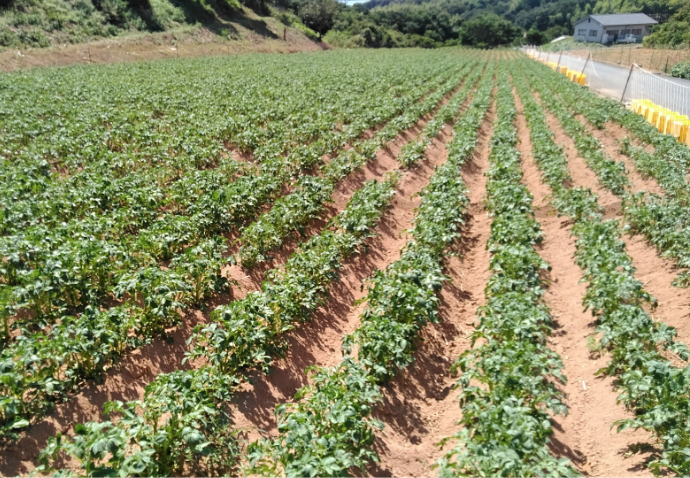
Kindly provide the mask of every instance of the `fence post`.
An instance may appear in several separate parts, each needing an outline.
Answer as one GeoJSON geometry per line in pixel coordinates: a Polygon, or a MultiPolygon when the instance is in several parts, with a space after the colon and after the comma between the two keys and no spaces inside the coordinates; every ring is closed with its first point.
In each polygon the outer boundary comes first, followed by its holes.
{"type": "Polygon", "coordinates": [[[654,65],[653,63],[655,48],[654,49],[654,44],[652,44],[652,53],[650,61],[650,69],[652,70],[654,69],[654,65]]]}
{"type": "Polygon", "coordinates": [[[560,63],[563,51],[562,48],[559,55],[558,63],[557,64],[556,73],[560,73],[559,72],[560,63]]]}
{"type": "Polygon", "coordinates": [[[667,58],[666,63],[664,69],[664,73],[667,73],[667,70],[669,58],[670,54],[666,56],[668,57],[667,58]]]}
{"type": "Polygon", "coordinates": [[[586,67],[591,56],[591,50],[586,60],[585,65],[584,65],[580,76],[582,76],[584,73],[586,67]]]}
{"type": "Polygon", "coordinates": [[[629,49],[629,58],[628,62],[631,63],[631,58],[632,44],[630,44],[629,49]]]}
{"type": "Polygon", "coordinates": [[[624,100],[625,92],[626,92],[629,81],[630,80],[634,65],[632,64],[631,64],[629,73],[621,98],[620,102],[623,102],[624,100]]]}

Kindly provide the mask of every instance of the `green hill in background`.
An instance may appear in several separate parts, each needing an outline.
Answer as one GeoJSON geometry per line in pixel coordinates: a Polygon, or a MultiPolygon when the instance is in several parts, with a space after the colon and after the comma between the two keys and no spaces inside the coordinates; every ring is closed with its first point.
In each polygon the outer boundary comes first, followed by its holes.
{"type": "Polygon", "coordinates": [[[272,15],[286,25],[295,26],[313,39],[323,39],[334,47],[350,48],[369,47],[431,47],[460,44],[482,47],[511,44],[544,44],[559,36],[572,34],[572,23],[588,13],[643,12],[654,16],[660,23],[648,41],[658,45],[690,43],[690,2],[686,0],[375,0],[350,6],[333,0],[0,0],[0,48],[27,46],[38,47],[67,43],[79,43],[98,38],[125,35],[135,32],[162,32],[192,26],[204,26],[216,34],[232,38],[232,31],[226,28],[226,21],[243,16],[247,7],[262,16],[272,15]]]}
{"type": "MultiPolygon", "coordinates": [[[[192,25],[202,25],[221,35],[229,34],[223,29],[224,20],[243,14],[242,4],[237,0],[0,0],[0,47],[18,47],[22,46],[45,47],[52,44],[79,43],[98,38],[117,36],[134,32],[161,32],[192,25]]],[[[262,0],[244,0],[246,6],[267,13],[267,9],[262,0]]]]}

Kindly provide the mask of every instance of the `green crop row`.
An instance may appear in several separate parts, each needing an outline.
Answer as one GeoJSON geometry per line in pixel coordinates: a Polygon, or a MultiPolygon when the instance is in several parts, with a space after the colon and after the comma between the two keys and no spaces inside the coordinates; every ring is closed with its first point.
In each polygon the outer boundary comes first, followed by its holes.
{"type": "MultiPolygon", "coordinates": [[[[470,63],[435,91],[426,96],[424,100],[407,108],[403,114],[391,122],[395,128],[384,128],[373,135],[371,139],[353,144],[353,150],[344,151],[332,160],[337,166],[328,165],[326,178],[301,178],[294,192],[278,200],[272,209],[246,228],[238,240],[241,245],[238,255],[244,267],[252,267],[258,262],[263,262],[269,253],[281,246],[286,237],[295,232],[302,233],[308,222],[316,218],[324,211],[336,184],[354,170],[361,167],[375,157],[375,151],[384,146],[389,137],[413,126],[419,118],[430,112],[444,97],[457,87],[458,83],[464,82],[464,87],[453,96],[451,101],[453,105],[459,105],[476,81],[479,71],[467,76],[476,67],[476,63],[470,63]],[[367,144],[360,149],[362,142],[367,144]]],[[[414,163],[402,152],[397,159],[404,166],[409,167],[414,163]]],[[[447,117],[445,104],[435,117],[447,117]]]]}
{"type": "MultiPolygon", "coordinates": [[[[309,241],[288,262],[284,271],[275,270],[263,287],[263,292],[250,294],[244,299],[219,308],[212,313],[213,323],[196,329],[190,341],[191,349],[187,359],[204,358],[204,371],[189,374],[220,374],[230,387],[242,379],[242,373],[256,367],[267,369],[272,357],[284,350],[286,344],[280,335],[308,317],[327,297],[328,285],[334,278],[344,256],[352,253],[366,236],[378,217],[378,212],[389,199],[396,175],[381,185],[370,182],[354,195],[348,208],[332,221],[338,233],[328,230],[309,241]]],[[[148,389],[143,401],[110,405],[105,408],[132,417],[134,421],[118,421],[117,425],[92,423],[78,426],[76,439],[66,441],[60,436],[53,441],[44,455],[44,461],[63,453],[71,454],[81,460],[88,475],[115,468],[124,473],[140,473],[140,466],[149,474],[168,474],[199,454],[215,456],[200,461],[207,470],[217,471],[219,466],[228,468],[234,458],[219,462],[220,443],[229,446],[236,435],[228,430],[228,416],[222,412],[211,416],[195,414],[197,404],[187,401],[183,407],[172,410],[160,408],[166,398],[165,393],[181,394],[179,387],[166,387],[162,390],[157,384],[169,383],[170,375],[161,375],[148,389]],[[205,436],[217,432],[207,444],[209,448],[189,448],[189,437],[179,431],[179,425],[189,414],[197,430],[205,436]],[[137,437],[124,440],[117,454],[84,454],[85,443],[107,440],[114,436],[137,437]],[[141,440],[148,445],[152,441],[163,443],[167,448],[149,446],[146,450],[152,457],[141,455],[141,440]],[[166,426],[159,430],[156,425],[167,414],[171,414],[166,426]],[[143,410],[144,421],[137,419],[136,410],[143,410]],[[170,453],[176,454],[173,462],[167,458],[170,453]],[[174,452],[169,451],[170,443],[174,443],[174,452]],[[204,427],[199,427],[199,420],[204,421],[204,427]],[[149,394],[149,388],[156,392],[149,394]]],[[[184,383],[192,387],[200,385],[191,377],[184,383]]],[[[227,401],[229,392],[222,394],[222,402],[227,401]]],[[[179,377],[173,380],[179,385],[179,377]]]]}
{"type": "MultiPolygon", "coordinates": [[[[403,147],[398,159],[400,163],[403,167],[409,167],[415,164],[423,158],[423,153],[431,142],[433,138],[437,136],[444,125],[450,122],[465,99],[467,92],[463,90],[463,94],[459,94],[453,97],[446,105],[442,106],[434,118],[427,123],[424,128],[421,135],[415,140],[408,143],[403,147]]],[[[472,80],[467,82],[465,86],[472,86],[483,71],[477,70],[472,80]]]]}
{"type": "MultiPolygon", "coordinates": [[[[4,236],[0,242],[0,249],[7,260],[3,262],[2,315],[5,320],[18,315],[25,316],[17,325],[35,320],[53,322],[55,318],[84,306],[97,304],[106,298],[124,274],[140,268],[154,267],[204,238],[227,231],[250,220],[279,193],[290,169],[288,164],[300,164],[300,169],[321,160],[321,156],[332,149],[320,149],[304,156],[297,149],[284,158],[278,156],[275,166],[268,167],[265,163],[259,168],[223,159],[218,168],[195,172],[170,185],[170,196],[149,177],[146,188],[130,187],[116,189],[117,198],[108,198],[109,191],[96,186],[98,207],[85,217],[54,226],[42,220],[34,226],[22,228],[21,232],[4,236]],[[115,210],[109,206],[114,202],[118,204],[115,210]]],[[[402,109],[387,108],[376,113],[397,114],[429,90],[422,87],[403,99],[393,102],[402,109]]],[[[337,133],[329,148],[337,148],[350,137],[348,128],[337,133]]],[[[70,210],[59,199],[46,199],[54,208],[70,210]]],[[[85,189],[74,183],[70,189],[77,194],[85,189]]],[[[434,81],[428,86],[434,88],[441,83],[434,81]]]]}
{"type": "Polygon", "coordinates": [[[127,403],[112,402],[103,407],[106,414],[115,413],[124,416],[116,421],[91,422],[75,427],[75,438],[59,435],[52,439],[41,457],[49,470],[62,453],[71,456],[81,463],[83,472],[90,476],[108,474],[147,476],[166,476],[184,473],[187,466],[196,466],[195,473],[226,473],[236,466],[238,442],[228,409],[228,403],[237,387],[250,370],[268,368],[272,358],[284,352],[287,344],[283,335],[297,323],[305,321],[326,300],[329,284],[342,264],[343,258],[354,253],[365,238],[369,237],[383,210],[390,202],[398,176],[392,175],[384,182],[370,181],[354,194],[348,205],[321,234],[306,242],[288,261],[283,270],[276,270],[269,281],[263,284],[262,291],[248,294],[245,298],[215,309],[210,324],[197,327],[190,341],[192,349],[185,360],[204,356],[205,365],[196,370],[181,370],[168,374],[161,374],[147,387],[143,399],[127,403]]]}
{"type": "MultiPolygon", "coordinates": [[[[10,326],[23,332],[6,346],[0,357],[2,380],[0,401],[3,435],[10,437],[76,389],[86,379],[99,377],[106,368],[116,363],[126,351],[149,342],[179,320],[179,308],[201,304],[210,294],[224,291],[227,281],[220,273],[227,260],[223,255],[226,250],[225,240],[219,236],[196,236],[184,226],[193,223],[185,219],[199,217],[194,208],[206,219],[194,224],[207,233],[216,231],[224,216],[239,215],[234,219],[245,218],[262,207],[262,201],[282,180],[268,171],[254,176],[241,176],[224,189],[221,185],[222,174],[209,182],[209,175],[197,174],[181,179],[174,187],[185,181],[210,190],[217,186],[224,192],[208,198],[216,205],[199,197],[201,203],[187,205],[190,216],[167,215],[161,222],[166,227],[153,235],[150,228],[139,235],[135,255],[154,256],[138,266],[125,259],[126,253],[117,254],[117,245],[108,240],[101,243],[110,255],[99,255],[99,245],[88,239],[72,241],[69,250],[59,248],[51,253],[56,257],[42,270],[32,272],[33,288],[25,279],[22,285],[2,288],[1,293],[6,300],[3,318],[5,337],[10,337],[10,326]],[[57,315],[46,310],[55,306],[60,283],[68,294],[87,301],[80,314],[67,315],[62,307],[57,315]],[[101,310],[96,304],[110,296],[102,291],[108,291],[125,303],[110,310],[101,310]],[[34,312],[27,320],[11,320],[27,303],[34,312]],[[102,274],[90,273],[78,258],[83,256],[101,269],[102,274]],[[225,212],[220,206],[231,198],[238,202],[225,212]],[[161,269],[156,262],[162,259],[171,259],[167,268],[161,269]],[[166,246],[154,246],[157,236],[166,242],[166,246]],[[75,271],[83,276],[83,284],[76,283],[75,271]],[[118,279],[114,285],[108,285],[114,277],[118,279]],[[41,279],[47,273],[51,282],[41,279]],[[100,287],[93,288],[93,281],[97,281],[100,287]],[[120,260],[113,262],[113,254],[120,260]]],[[[22,275],[27,262],[13,261],[13,254],[8,251],[6,266],[20,266],[5,269],[6,277],[22,275]]],[[[401,104],[410,104],[427,91],[428,83],[423,83],[421,87],[413,89],[401,104]]],[[[300,182],[312,186],[321,179],[306,176],[300,182]]],[[[182,198],[188,186],[173,191],[182,198]]],[[[13,247],[16,253],[17,244],[7,243],[13,247]]]]}
{"type": "MultiPolygon", "coordinates": [[[[690,445],[690,430],[688,419],[690,415],[690,366],[676,368],[664,356],[669,352],[685,362],[689,356],[688,349],[676,339],[676,331],[662,322],[655,321],[645,309],[656,305],[656,301],[644,288],[642,283],[634,277],[635,270],[621,238],[620,223],[615,220],[603,221],[596,196],[589,190],[569,187],[569,175],[563,151],[556,145],[541,108],[532,95],[523,70],[516,77],[516,87],[524,106],[535,159],[542,172],[543,181],[549,185],[554,195],[553,204],[561,214],[568,215],[575,221],[572,232],[577,238],[575,260],[583,270],[583,278],[589,284],[582,304],[596,316],[598,347],[610,354],[610,361],[598,373],[617,377],[616,385],[621,391],[619,399],[635,417],[616,422],[619,431],[629,427],[645,429],[655,434],[663,446],[663,451],[647,464],[655,474],[663,474],[669,470],[683,476],[690,472],[690,462],[687,451],[690,445]]],[[[532,82],[550,80],[530,78],[532,82]]]]}
{"type": "Polygon", "coordinates": [[[514,124],[516,113],[511,87],[506,67],[499,71],[495,128],[491,139],[490,168],[488,172],[486,208],[492,218],[491,232],[487,247],[491,253],[490,266],[491,275],[485,289],[487,303],[478,310],[479,324],[472,336],[472,348],[463,353],[454,366],[461,374],[458,384],[462,412],[461,429],[456,435],[441,442],[456,441],[457,445],[439,461],[440,476],[573,476],[577,474],[566,459],[555,458],[549,450],[549,437],[553,432],[552,415],[568,414],[563,395],[556,384],[566,382],[560,357],[545,345],[554,321],[543,299],[546,288],[543,272],[551,267],[534,251],[534,245],[542,241],[543,235],[532,209],[532,195],[521,182],[523,176],[517,144],[518,139],[514,124]]]}
{"type": "MultiPolygon", "coordinates": [[[[468,203],[467,190],[459,174],[460,168],[471,155],[477,140],[477,132],[488,108],[494,67],[490,66],[480,83],[474,100],[455,125],[452,138],[448,145],[448,161],[436,170],[429,183],[420,193],[422,199],[410,231],[412,238],[406,245],[399,259],[370,278],[365,300],[368,305],[361,317],[361,324],[353,333],[343,338],[343,360],[336,368],[308,368],[312,383],[298,391],[293,402],[276,408],[279,436],[262,440],[250,444],[246,473],[270,476],[348,476],[353,473],[362,473],[368,464],[379,459],[374,447],[375,431],[384,425],[370,415],[381,397],[379,385],[386,382],[412,362],[415,342],[421,329],[429,322],[436,322],[439,303],[437,295],[447,277],[443,274],[442,263],[446,249],[460,238],[460,230],[468,203]],[[356,359],[351,356],[354,346],[358,350],[356,359]]],[[[442,119],[453,118],[448,108],[443,108],[442,119]]],[[[450,101],[457,111],[462,101],[450,101]]]]}
{"type": "Polygon", "coordinates": [[[628,138],[622,142],[621,151],[633,159],[637,168],[646,176],[654,178],[664,190],[664,194],[645,192],[631,194],[624,191],[627,182],[622,164],[607,160],[588,160],[604,185],[623,199],[625,217],[632,231],[641,233],[666,256],[677,260],[677,264],[682,270],[674,284],[683,288],[690,285],[690,226],[690,185],[686,174],[690,166],[690,149],[676,141],[672,136],[661,134],[639,115],[609,101],[596,97],[586,89],[569,87],[555,89],[551,82],[542,85],[552,91],[542,95],[549,107],[561,120],[565,130],[575,139],[579,152],[587,157],[604,158],[597,141],[587,135],[583,125],[569,116],[569,109],[580,114],[597,127],[604,127],[606,120],[612,120],[624,126],[644,141],[656,147],[653,154],[640,147],[633,146],[628,138]]]}

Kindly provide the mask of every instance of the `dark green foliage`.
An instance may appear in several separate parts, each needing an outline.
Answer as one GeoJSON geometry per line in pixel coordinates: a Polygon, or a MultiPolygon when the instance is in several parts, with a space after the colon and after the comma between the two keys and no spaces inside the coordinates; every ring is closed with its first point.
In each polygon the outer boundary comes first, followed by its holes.
{"type": "Polygon", "coordinates": [[[298,14],[303,23],[309,28],[315,31],[321,36],[331,29],[334,23],[336,13],[338,9],[338,4],[336,0],[301,0],[298,10],[298,14]]]}
{"type": "MultiPolygon", "coordinates": [[[[686,79],[690,79],[690,61],[684,61],[686,62],[681,62],[675,65],[670,72],[673,77],[681,78],[686,79]]],[[[688,28],[690,32],[690,25],[688,28]]],[[[689,41],[690,44],[690,38],[689,41]]]]}
{"type": "Polygon", "coordinates": [[[532,45],[541,45],[547,42],[546,35],[538,30],[533,26],[526,34],[525,39],[526,43],[532,45]]]}
{"type": "Polygon", "coordinates": [[[558,459],[551,455],[548,446],[552,431],[551,417],[555,414],[567,414],[567,408],[555,382],[565,382],[560,357],[545,346],[552,324],[551,313],[543,301],[545,285],[541,272],[550,267],[532,247],[543,238],[531,207],[532,196],[521,182],[522,176],[514,121],[516,113],[507,72],[499,69],[496,119],[491,140],[490,169],[488,173],[486,208],[493,218],[488,247],[492,254],[490,265],[491,275],[485,290],[487,304],[479,309],[479,325],[472,336],[473,347],[462,354],[453,367],[462,373],[457,385],[461,391],[462,429],[456,435],[441,442],[458,441],[457,445],[438,462],[440,476],[577,476],[567,459],[558,459]]]}
{"type": "MultiPolygon", "coordinates": [[[[690,3],[679,1],[669,2],[667,12],[673,12],[677,7],[678,10],[668,21],[654,27],[653,33],[644,39],[645,46],[671,46],[673,47],[685,45],[690,45],[690,3]]],[[[690,78],[689,72],[685,78],[690,78]]],[[[673,74],[673,76],[684,77],[673,74]]]]}
{"type": "Polygon", "coordinates": [[[404,34],[424,36],[436,42],[444,42],[448,40],[458,38],[459,28],[459,18],[453,16],[439,8],[431,8],[427,5],[407,4],[392,4],[386,8],[371,10],[370,17],[378,24],[388,28],[392,28],[404,34]]]}
{"type": "Polygon", "coordinates": [[[494,14],[486,14],[463,23],[460,34],[460,37],[463,44],[481,48],[499,45],[509,45],[520,33],[520,29],[510,22],[494,14]]]}
{"type": "MultiPolygon", "coordinates": [[[[648,465],[657,476],[670,471],[682,476],[690,474],[690,461],[687,454],[690,443],[690,429],[687,418],[690,411],[690,374],[690,366],[674,367],[661,353],[667,349],[686,363],[690,353],[685,345],[677,341],[675,329],[652,318],[647,310],[656,307],[656,300],[644,289],[644,285],[634,277],[635,270],[621,238],[621,228],[618,221],[602,221],[594,196],[587,192],[571,189],[559,178],[567,178],[567,172],[552,174],[557,168],[567,168],[562,152],[556,147],[542,111],[532,96],[525,81],[521,79],[516,85],[523,102],[537,162],[556,197],[554,204],[560,213],[570,215],[575,221],[572,232],[577,238],[576,262],[583,270],[583,279],[589,283],[583,303],[596,317],[599,346],[610,353],[611,360],[598,372],[618,377],[617,384],[621,392],[619,398],[635,417],[616,422],[619,431],[629,428],[643,428],[656,434],[663,447],[661,454],[655,455],[648,465]]],[[[588,93],[575,97],[569,105],[574,109],[584,108],[586,117],[601,118],[602,110],[644,138],[649,138],[659,145],[660,161],[667,150],[663,138],[636,115],[620,107],[600,108],[610,103],[588,93]],[[586,112],[589,105],[599,105],[597,114],[586,112]]],[[[561,91],[571,88],[549,69],[538,65],[540,76],[530,74],[530,79],[541,91],[549,85],[561,91]]],[[[650,205],[641,194],[625,198],[634,205],[624,213],[634,223],[646,216],[639,211],[650,205]]],[[[661,225],[661,221],[654,223],[653,214],[648,214],[645,229],[651,232],[661,225]]],[[[643,156],[639,164],[650,169],[656,160],[643,156]]],[[[674,194],[674,186],[683,182],[682,176],[667,182],[674,194]]],[[[675,213],[681,215],[685,206],[676,209],[675,213]]],[[[676,241],[667,235],[669,246],[676,241]]],[[[624,144],[624,150],[630,151],[630,145],[624,144]]],[[[669,171],[659,167],[658,173],[669,171]]]]}
{"type": "Polygon", "coordinates": [[[165,0],[157,2],[153,5],[147,0],[85,0],[78,2],[71,2],[67,0],[46,0],[41,2],[29,1],[14,1],[0,6],[0,47],[46,47],[55,42],[63,43],[67,41],[77,43],[97,38],[126,34],[131,31],[154,32],[169,30],[182,24],[193,25],[197,24],[212,25],[222,19],[241,14],[241,3],[237,0],[165,0]]]}

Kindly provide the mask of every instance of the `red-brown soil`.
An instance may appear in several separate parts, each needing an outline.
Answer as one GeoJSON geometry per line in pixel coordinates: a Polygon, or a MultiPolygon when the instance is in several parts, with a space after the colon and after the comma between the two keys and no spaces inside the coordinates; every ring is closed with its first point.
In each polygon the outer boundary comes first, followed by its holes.
{"type": "Polygon", "coordinates": [[[612,135],[608,129],[604,130],[600,130],[588,124],[586,119],[580,115],[576,115],[576,119],[582,123],[586,128],[588,133],[597,139],[601,144],[603,150],[607,156],[615,161],[624,163],[630,183],[630,190],[634,193],[645,191],[660,194],[664,194],[663,190],[659,185],[655,179],[644,175],[637,169],[633,160],[620,152],[620,145],[618,135],[612,135]]]}
{"type": "MultiPolygon", "coordinates": [[[[377,236],[366,241],[367,253],[358,255],[347,261],[346,265],[339,275],[339,280],[333,284],[328,303],[314,315],[312,322],[291,333],[289,339],[289,351],[286,358],[276,361],[273,371],[268,375],[256,374],[243,392],[237,394],[235,417],[239,428],[259,428],[269,433],[273,432],[275,427],[273,412],[275,406],[292,398],[296,390],[307,383],[305,368],[312,365],[333,366],[340,362],[340,348],[343,335],[352,332],[359,323],[359,317],[365,305],[354,307],[354,302],[366,296],[366,289],[362,290],[362,282],[376,270],[384,268],[399,257],[400,250],[406,242],[405,231],[410,228],[415,209],[421,200],[415,195],[428,181],[435,165],[441,164],[445,158],[442,141],[434,140],[426,153],[427,160],[404,174],[400,181],[390,210],[384,214],[376,230],[377,236]]],[[[398,165],[393,156],[387,154],[386,161],[392,166],[398,165]]]]}
{"type": "MultiPolygon", "coordinates": [[[[652,476],[644,464],[649,455],[649,448],[639,453],[631,453],[630,446],[639,443],[652,443],[653,438],[647,432],[628,430],[619,434],[611,427],[615,421],[632,416],[622,406],[616,404],[617,392],[610,377],[597,377],[595,372],[605,365],[608,359],[590,354],[587,345],[588,338],[595,333],[594,317],[588,312],[584,312],[582,302],[587,286],[580,282],[582,271],[574,262],[575,240],[571,235],[571,222],[566,218],[559,218],[552,206],[542,205],[550,192],[540,180],[538,169],[531,154],[531,144],[524,116],[519,114],[516,123],[520,140],[525,182],[535,197],[534,201],[537,218],[545,234],[545,240],[537,249],[540,254],[552,267],[549,277],[551,284],[545,298],[557,325],[548,344],[562,357],[568,383],[562,386],[569,409],[569,416],[555,418],[552,451],[560,456],[569,458],[582,473],[589,476],[652,476]]],[[[557,143],[562,144],[567,155],[575,186],[589,187],[599,194],[596,177],[578,157],[571,139],[565,135],[555,117],[548,115],[549,124],[556,136],[557,143]]],[[[613,195],[601,196],[612,202],[613,195]]],[[[523,110],[517,97],[518,111],[523,110]]]]}
{"type": "MultiPolygon", "coordinates": [[[[643,282],[647,291],[657,298],[659,304],[657,308],[649,311],[655,318],[676,328],[680,339],[685,343],[690,343],[690,324],[688,320],[690,313],[688,306],[690,302],[686,289],[676,288],[671,285],[678,272],[674,262],[660,256],[657,250],[640,235],[623,236],[628,253],[637,269],[636,278],[643,282]]],[[[582,116],[576,117],[584,124],[589,132],[599,140],[606,155],[612,159],[624,162],[631,185],[631,192],[646,191],[664,195],[664,191],[653,178],[646,177],[636,169],[633,160],[619,151],[619,143],[628,133],[618,125],[610,124],[603,131],[590,126],[582,116]]],[[[575,168],[571,168],[571,173],[575,175],[574,169],[578,169],[590,182],[582,183],[597,193],[608,198],[612,196],[601,185],[592,183],[590,176],[595,174],[588,168],[582,172],[582,165],[578,164],[575,168]]],[[[560,131],[561,137],[574,152],[572,140],[568,143],[568,138],[560,131]]],[[[569,159],[575,165],[578,158],[569,159]]],[[[555,118],[551,124],[558,128],[555,118]]],[[[621,217],[620,211],[615,217],[621,217]]]]}
{"type": "Polygon", "coordinates": [[[451,282],[444,285],[440,294],[439,323],[426,326],[422,334],[423,341],[415,354],[416,361],[401,373],[383,390],[384,406],[376,410],[376,415],[387,427],[378,437],[376,447],[382,462],[369,471],[375,476],[428,476],[437,474],[431,467],[450,447],[441,450],[435,445],[442,439],[454,435],[458,430],[457,422],[462,416],[457,398],[458,392],[454,391],[455,378],[450,375],[450,367],[458,356],[470,346],[469,336],[474,328],[477,308],[485,303],[484,288],[489,277],[489,253],[486,248],[491,222],[483,207],[486,179],[484,174],[488,169],[489,145],[496,108],[492,107],[479,132],[479,143],[472,159],[463,167],[462,176],[469,190],[470,205],[466,224],[457,251],[459,256],[450,257],[445,264],[445,273],[451,277],[451,282]]]}
{"type": "MultiPolygon", "coordinates": [[[[546,110],[544,110],[547,122],[555,136],[555,142],[562,147],[570,165],[570,171],[574,185],[589,188],[599,196],[599,203],[605,210],[604,218],[607,219],[621,216],[621,200],[612,193],[600,186],[596,174],[587,165],[585,160],[579,156],[574,141],[565,133],[556,117],[546,110]]],[[[539,96],[536,92],[535,96],[540,103],[539,96]]]]}

